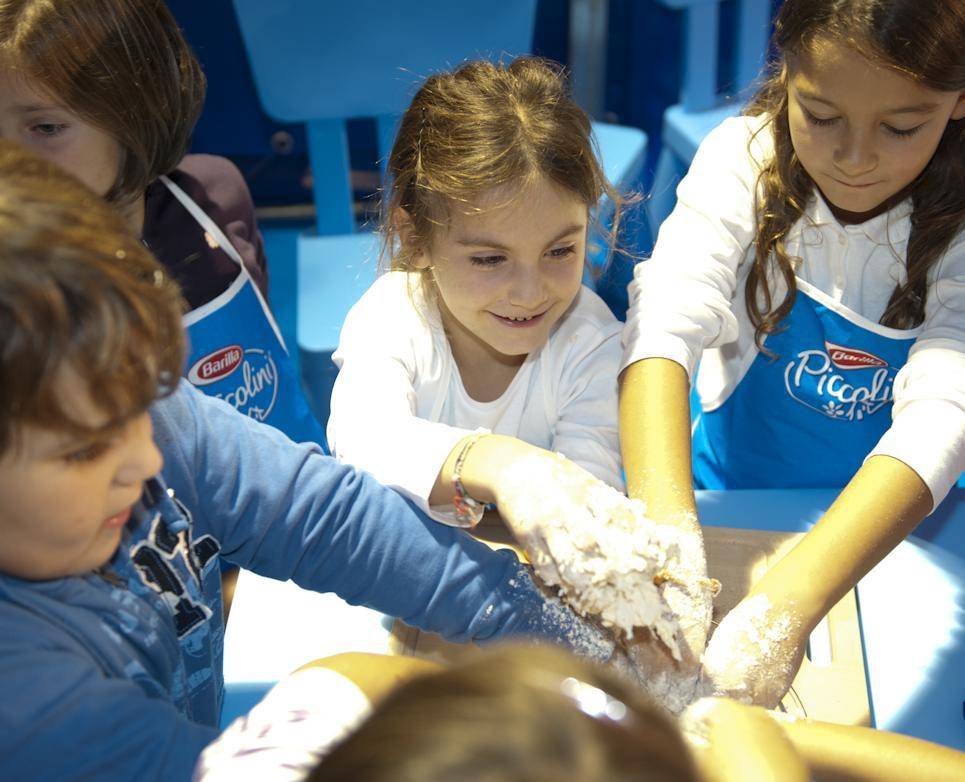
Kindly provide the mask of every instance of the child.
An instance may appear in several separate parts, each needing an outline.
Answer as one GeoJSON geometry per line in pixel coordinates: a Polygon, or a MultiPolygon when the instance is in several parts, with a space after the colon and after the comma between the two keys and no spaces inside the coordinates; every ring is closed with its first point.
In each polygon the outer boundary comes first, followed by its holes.
{"type": "Polygon", "coordinates": [[[340,370],[333,392],[328,440],[336,457],[370,471],[384,483],[400,488],[440,521],[469,527],[479,521],[486,503],[495,503],[505,518],[513,516],[518,499],[506,485],[525,457],[533,464],[564,464],[552,451],[568,456],[567,479],[554,483],[534,476],[525,489],[536,496],[553,494],[579,503],[593,477],[622,489],[616,422],[616,379],[619,356],[619,324],[596,294],[581,284],[591,212],[604,193],[620,208],[622,200],[607,183],[592,147],[589,120],[568,96],[559,67],[531,57],[508,63],[473,62],[427,79],[403,116],[388,166],[390,183],[384,206],[383,232],[392,270],[379,278],[348,315],[334,359],[340,370]]]}
{"type": "Polygon", "coordinates": [[[210,394],[224,398],[244,413],[278,427],[294,439],[322,442],[322,430],[310,414],[279,332],[266,303],[268,276],[262,240],[256,224],[250,194],[239,172],[228,160],[206,155],[186,155],[192,130],[203,105],[206,79],[163,0],[1,0],[0,5],[0,136],[21,142],[66,169],[113,204],[181,286],[191,310],[185,318],[190,344],[187,379],[210,394]]]}
{"type": "Polygon", "coordinates": [[[845,487],[813,531],[760,581],[719,627],[703,659],[709,686],[769,705],[777,704],[797,670],[809,633],[821,616],[943,499],[965,466],[965,166],[965,5],[937,0],[786,0],[776,19],[777,65],[743,116],[726,121],[706,138],[679,188],[677,207],[662,227],[652,259],[636,267],[621,386],[621,439],[630,495],[644,499],[655,518],[694,524],[693,488],[845,487]],[[688,391],[699,360],[700,413],[693,432],[693,479],[688,391]],[[770,655],[763,652],[762,636],[775,638],[770,655]]]}
{"type": "Polygon", "coordinates": [[[257,778],[263,782],[408,781],[440,780],[521,782],[534,780],[719,782],[832,780],[879,782],[917,779],[958,781],[965,770],[965,754],[924,741],[872,729],[798,720],[716,697],[699,700],[675,723],[659,707],[610,672],[552,648],[488,648],[476,658],[444,671],[420,659],[351,654],[315,661],[276,686],[247,718],[237,720],[203,754],[195,773],[196,782],[257,778]],[[345,706],[339,721],[313,708],[313,703],[335,697],[345,706]]]}
{"type": "Polygon", "coordinates": [[[454,529],[432,523],[394,492],[318,453],[178,381],[182,358],[181,299],[171,281],[108,205],[56,167],[0,141],[0,687],[0,779],[188,779],[200,750],[215,737],[222,696],[223,630],[217,554],[255,571],[369,606],[459,640],[495,638],[508,633],[546,636],[606,659],[614,645],[557,604],[547,603],[513,554],[494,551],[454,529]]]}
{"type": "Polygon", "coordinates": [[[635,780],[700,782],[682,735],[665,712],[617,676],[550,649],[508,647],[486,653],[445,670],[417,658],[388,659],[390,675],[374,678],[370,672],[384,669],[373,660],[355,654],[315,661],[276,686],[246,719],[237,720],[204,752],[196,770],[195,782],[219,782],[249,776],[270,782],[294,782],[331,780],[421,782],[448,780],[518,782],[565,779],[585,782],[635,780]],[[342,723],[333,724],[311,706],[313,699],[336,694],[346,706],[342,723]]]}

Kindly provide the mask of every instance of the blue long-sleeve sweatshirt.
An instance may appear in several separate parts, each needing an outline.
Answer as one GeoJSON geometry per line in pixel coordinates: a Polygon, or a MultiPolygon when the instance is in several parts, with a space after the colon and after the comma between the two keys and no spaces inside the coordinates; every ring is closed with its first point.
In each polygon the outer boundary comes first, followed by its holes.
{"type": "Polygon", "coordinates": [[[547,603],[511,551],[495,552],[456,529],[432,522],[400,496],[366,475],[320,454],[314,446],[297,444],[183,383],[174,394],[151,408],[155,439],[165,459],[162,474],[148,482],[112,560],[97,573],[36,583],[0,574],[0,780],[188,780],[200,750],[215,737],[222,698],[223,619],[218,554],[265,576],[292,580],[309,589],[334,592],[351,603],[369,606],[451,639],[484,641],[512,634],[548,638],[600,659],[609,656],[612,646],[561,606],[547,603]]]}

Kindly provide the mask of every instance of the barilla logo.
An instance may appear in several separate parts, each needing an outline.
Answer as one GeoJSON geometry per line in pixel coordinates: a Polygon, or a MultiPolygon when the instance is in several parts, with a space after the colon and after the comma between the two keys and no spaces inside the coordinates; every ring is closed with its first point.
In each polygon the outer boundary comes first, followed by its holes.
{"type": "Polygon", "coordinates": [[[188,378],[191,383],[197,386],[201,386],[216,382],[228,376],[236,370],[241,364],[244,352],[240,345],[233,345],[220,349],[208,354],[197,361],[190,369],[188,373],[188,378]]]}
{"type": "Polygon", "coordinates": [[[266,421],[271,413],[277,398],[278,390],[278,377],[277,368],[270,351],[257,348],[245,349],[240,374],[232,383],[231,389],[214,395],[223,399],[244,414],[259,421],[266,421]]]}
{"type": "Polygon", "coordinates": [[[208,386],[204,391],[217,398],[223,399],[242,413],[259,421],[266,421],[274,408],[278,393],[278,371],[271,352],[260,348],[245,348],[234,345],[213,352],[198,360],[189,370],[188,381],[197,386],[208,386]]]}
{"type": "Polygon", "coordinates": [[[831,361],[837,368],[844,370],[858,369],[871,367],[884,368],[888,367],[888,363],[876,356],[867,352],[837,345],[826,341],[825,346],[831,361]]]}
{"type": "Polygon", "coordinates": [[[826,350],[810,349],[801,351],[786,366],[784,376],[786,391],[792,399],[832,419],[851,421],[860,421],[888,405],[893,399],[892,389],[896,371],[880,358],[864,351],[844,347],[825,342],[826,350]],[[850,371],[848,380],[837,370],[850,371]],[[856,370],[866,370],[860,374],[851,374],[856,370]]]}

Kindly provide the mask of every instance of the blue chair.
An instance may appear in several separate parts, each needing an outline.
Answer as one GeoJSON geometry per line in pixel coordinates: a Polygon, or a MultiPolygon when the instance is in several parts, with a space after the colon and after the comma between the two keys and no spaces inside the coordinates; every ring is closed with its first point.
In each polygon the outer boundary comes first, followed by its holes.
{"type": "MultiPolygon", "coordinates": [[[[727,118],[738,114],[742,103],[737,98],[719,93],[718,61],[720,0],[656,0],[663,6],[684,11],[683,73],[679,103],[668,108],[664,115],[662,131],[662,147],[656,168],[648,212],[653,235],[674,206],[676,184],[688,168],[699,145],[707,133],[727,118]]],[[[769,37],[771,5],[770,0],[737,0],[737,29],[734,50],[734,82],[738,95],[754,82],[762,67],[769,37]]]]}
{"type": "MultiPolygon", "coordinates": [[[[425,76],[472,58],[523,54],[530,51],[537,0],[494,0],[484,3],[426,0],[406,4],[391,0],[355,0],[351,2],[316,0],[233,0],[259,97],[267,114],[282,122],[306,122],[309,156],[313,173],[316,214],[315,233],[300,236],[297,254],[297,337],[303,382],[315,413],[324,424],[329,414],[329,399],[336,372],[331,360],[346,313],[376,277],[379,253],[378,235],[359,230],[354,218],[345,120],[352,118],[375,117],[379,152],[383,161],[391,150],[397,119],[425,76]]],[[[629,183],[637,176],[645,158],[646,138],[640,130],[600,124],[594,126],[606,171],[612,182],[629,183]]]]}

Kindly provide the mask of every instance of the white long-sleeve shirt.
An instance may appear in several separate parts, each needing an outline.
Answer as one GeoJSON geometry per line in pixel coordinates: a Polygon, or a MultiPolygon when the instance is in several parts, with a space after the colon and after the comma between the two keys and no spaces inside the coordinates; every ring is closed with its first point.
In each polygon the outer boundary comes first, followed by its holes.
{"type": "Polygon", "coordinates": [[[249,713],[237,719],[213,742],[204,749],[195,768],[192,782],[236,782],[240,780],[258,780],[262,782],[302,782],[330,751],[371,714],[371,703],[359,687],[336,671],[319,667],[300,669],[274,686],[249,713]]]}
{"type": "Polygon", "coordinates": [[[450,506],[429,508],[428,497],[448,455],[460,440],[478,429],[513,436],[540,447],[560,452],[612,486],[623,489],[617,426],[617,373],[621,355],[620,324],[597,295],[583,286],[571,307],[554,327],[546,344],[527,357],[505,392],[493,402],[480,402],[471,398],[464,387],[434,302],[423,295],[417,278],[404,272],[391,272],[380,277],[352,309],[344,323],[334,361],[341,368],[333,390],[327,442],[337,458],[373,473],[381,482],[403,491],[441,522],[456,523],[450,506]]]}
{"type": "MultiPolygon", "coordinates": [[[[770,128],[754,135],[764,121],[760,118],[742,117],[728,119],[706,137],[679,188],[676,208],[661,227],[652,258],[637,265],[630,287],[630,306],[625,330],[623,367],[644,358],[661,357],[679,362],[692,378],[700,361],[697,386],[704,411],[715,410],[728,399],[757,356],[753,327],[745,306],[745,282],[753,261],[756,224],[754,194],[761,163],[774,154],[770,128]]],[[[888,454],[912,468],[928,486],[937,506],[965,468],[965,233],[958,234],[943,257],[929,272],[925,315],[906,363],[895,379],[892,424],[869,455],[888,454]]],[[[905,260],[912,207],[910,199],[863,224],[843,226],[836,220],[819,192],[815,192],[802,219],[791,229],[786,244],[789,256],[801,258],[795,275],[828,295],[835,303],[867,319],[867,327],[876,328],[898,281],[906,279],[905,260]]],[[[774,287],[774,301],[782,301],[786,289],[782,282],[774,287]]]]}

